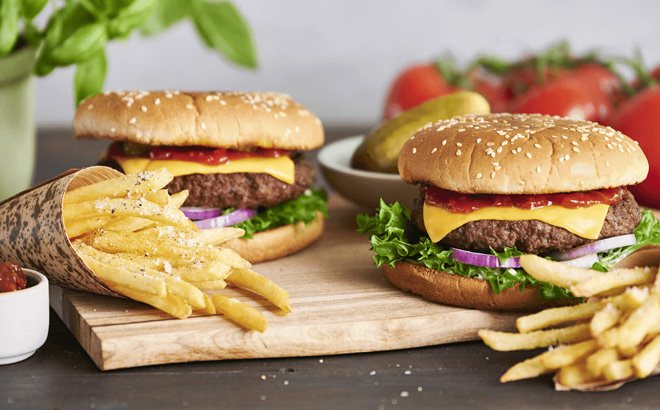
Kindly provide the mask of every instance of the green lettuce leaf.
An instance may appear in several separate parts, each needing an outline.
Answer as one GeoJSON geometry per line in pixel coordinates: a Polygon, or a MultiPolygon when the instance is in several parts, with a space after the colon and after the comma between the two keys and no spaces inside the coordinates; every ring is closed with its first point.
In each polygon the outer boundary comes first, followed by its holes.
{"type": "Polygon", "coordinates": [[[316,217],[316,211],[322,212],[325,218],[328,216],[327,211],[327,195],[323,189],[308,189],[304,193],[294,200],[282,203],[270,208],[265,209],[252,218],[233,226],[245,230],[244,238],[252,238],[254,233],[302,221],[306,224],[311,223],[316,217]]]}
{"type": "MultiPolygon", "coordinates": [[[[451,257],[452,251],[432,242],[428,236],[417,233],[411,222],[410,212],[398,203],[389,206],[382,201],[374,216],[363,214],[357,215],[358,233],[370,233],[371,250],[375,251],[374,262],[378,267],[384,264],[394,266],[395,262],[404,261],[425,265],[430,268],[467,277],[487,280],[496,294],[519,283],[522,290],[527,285],[540,286],[540,294],[545,299],[560,299],[573,297],[568,290],[535,279],[522,269],[490,268],[465,264],[456,261],[451,257]]],[[[644,211],[642,221],[634,232],[639,242],[635,245],[602,253],[601,267],[594,265],[594,269],[608,269],[621,259],[645,244],[660,244],[660,223],[650,211],[644,211]]],[[[514,248],[508,248],[503,252],[491,252],[501,260],[522,254],[514,248]]]]}

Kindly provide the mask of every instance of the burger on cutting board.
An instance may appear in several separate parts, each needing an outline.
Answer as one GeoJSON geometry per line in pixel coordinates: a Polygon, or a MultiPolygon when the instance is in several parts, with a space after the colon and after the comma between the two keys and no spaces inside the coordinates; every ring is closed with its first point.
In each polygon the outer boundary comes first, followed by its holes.
{"type": "Polygon", "coordinates": [[[74,116],[74,137],[79,138],[94,138],[114,141],[103,155],[100,163],[128,173],[167,168],[175,177],[167,187],[171,195],[185,189],[190,193],[182,209],[201,229],[217,226],[237,226],[247,231],[244,237],[230,241],[226,244],[252,263],[279,258],[304,248],[316,240],[323,232],[323,217],[328,214],[325,192],[310,188],[315,179],[314,168],[301,152],[323,146],[324,132],[320,120],[310,111],[284,94],[241,92],[117,91],[92,96],[81,103],[74,116]]]}
{"type": "Polygon", "coordinates": [[[572,297],[568,291],[536,280],[521,268],[517,257],[523,254],[536,254],[577,266],[606,271],[624,257],[643,245],[660,242],[660,224],[649,210],[642,211],[626,187],[645,180],[648,170],[648,161],[636,142],[611,128],[588,122],[550,116],[519,114],[487,114],[462,116],[429,124],[412,136],[403,146],[398,159],[399,174],[405,182],[419,185],[420,193],[413,210],[383,203],[373,216],[358,215],[358,224],[362,233],[369,232],[376,265],[383,265],[387,278],[397,287],[442,303],[473,308],[499,310],[530,310],[569,301],[572,297]]]}

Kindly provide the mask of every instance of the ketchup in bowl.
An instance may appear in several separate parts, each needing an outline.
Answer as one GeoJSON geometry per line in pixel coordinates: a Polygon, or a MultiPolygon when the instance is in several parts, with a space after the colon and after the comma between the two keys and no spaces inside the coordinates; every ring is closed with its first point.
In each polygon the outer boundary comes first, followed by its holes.
{"type": "Polygon", "coordinates": [[[0,293],[5,292],[10,292],[26,288],[27,284],[26,277],[23,271],[19,265],[13,262],[0,262],[0,293]]]}

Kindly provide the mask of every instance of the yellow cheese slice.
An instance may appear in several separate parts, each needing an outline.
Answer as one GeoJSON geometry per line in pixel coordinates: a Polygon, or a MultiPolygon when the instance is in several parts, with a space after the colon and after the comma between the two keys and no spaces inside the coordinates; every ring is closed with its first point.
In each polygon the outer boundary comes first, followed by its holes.
{"type": "Polygon", "coordinates": [[[162,168],[167,168],[174,176],[178,176],[194,174],[233,173],[245,172],[252,173],[266,173],[280,180],[289,184],[294,184],[294,163],[292,159],[286,156],[274,158],[249,158],[234,160],[224,164],[218,165],[210,165],[193,162],[173,160],[152,160],[145,158],[128,158],[116,159],[126,174],[154,170],[162,168]]]}
{"type": "Polygon", "coordinates": [[[428,205],[424,203],[423,213],[425,226],[431,240],[437,242],[444,238],[451,231],[469,222],[480,220],[505,220],[509,221],[528,220],[538,220],[567,230],[579,236],[590,239],[597,239],[608,211],[610,205],[600,204],[582,208],[570,209],[555,205],[530,210],[511,207],[486,207],[470,213],[453,213],[442,207],[428,205]]]}

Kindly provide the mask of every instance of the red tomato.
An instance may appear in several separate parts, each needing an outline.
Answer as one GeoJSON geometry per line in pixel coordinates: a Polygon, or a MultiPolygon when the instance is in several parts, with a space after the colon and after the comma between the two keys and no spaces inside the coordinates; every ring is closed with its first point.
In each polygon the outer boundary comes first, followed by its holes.
{"type": "Polygon", "coordinates": [[[509,99],[512,100],[534,89],[538,88],[563,76],[568,70],[562,67],[554,67],[544,66],[540,76],[535,66],[525,64],[513,68],[510,72],[505,75],[505,86],[509,99]]]}
{"type": "Polygon", "coordinates": [[[405,111],[419,105],[428,100],[460,90],[460,88],[449,83],[444,79],[439,71],[433,63],[428,64],[419,64],[411,66],[400,73],[390,87],[386,100],[383,115],[383,121],[396,117],[405,111]]]}
{"type": "Polygon", "coordinates": [[[466,78],[470,85],[472,90],[478,92],[486,98],[490,105],[492,112],[506,112],[510,97],[509,97],[504,80],[501,76],[496,75],[481,67],[477,67],[466,72],[466,78]]]}
{"type": "Polygon", "coordinates": [[[586,91],[582,88],[577,80],[565,77],[548,83],[544,85],[533,88],[513,101],[509,111],[516,113],[536,113],[550,115],[556,115],[578,119],[594,120],[596,113],[596,106],[586,91]]]}
{"type": "Polygon", "coordinates": [[[644,152],[649,161],[649,173],[647,179],[643,182],[629,188],[640,204],[660,209],[660,159],[660,111],[660,89],[656,85],[641,92],[622,104],[614,116],[611,126],[637,141],[644,152]]]}
{"type": "Polygon", "coordinates": [[[620,79],[611,71],[598,64],[590,63],[586,63],[580,65],[566,76],[576,79],[587,93],[591,96],[596,108],[595,120],[599,122],[604,123],[612,115],[614,100],[614,96],[621,92],[622,86],[620,79]]]}

